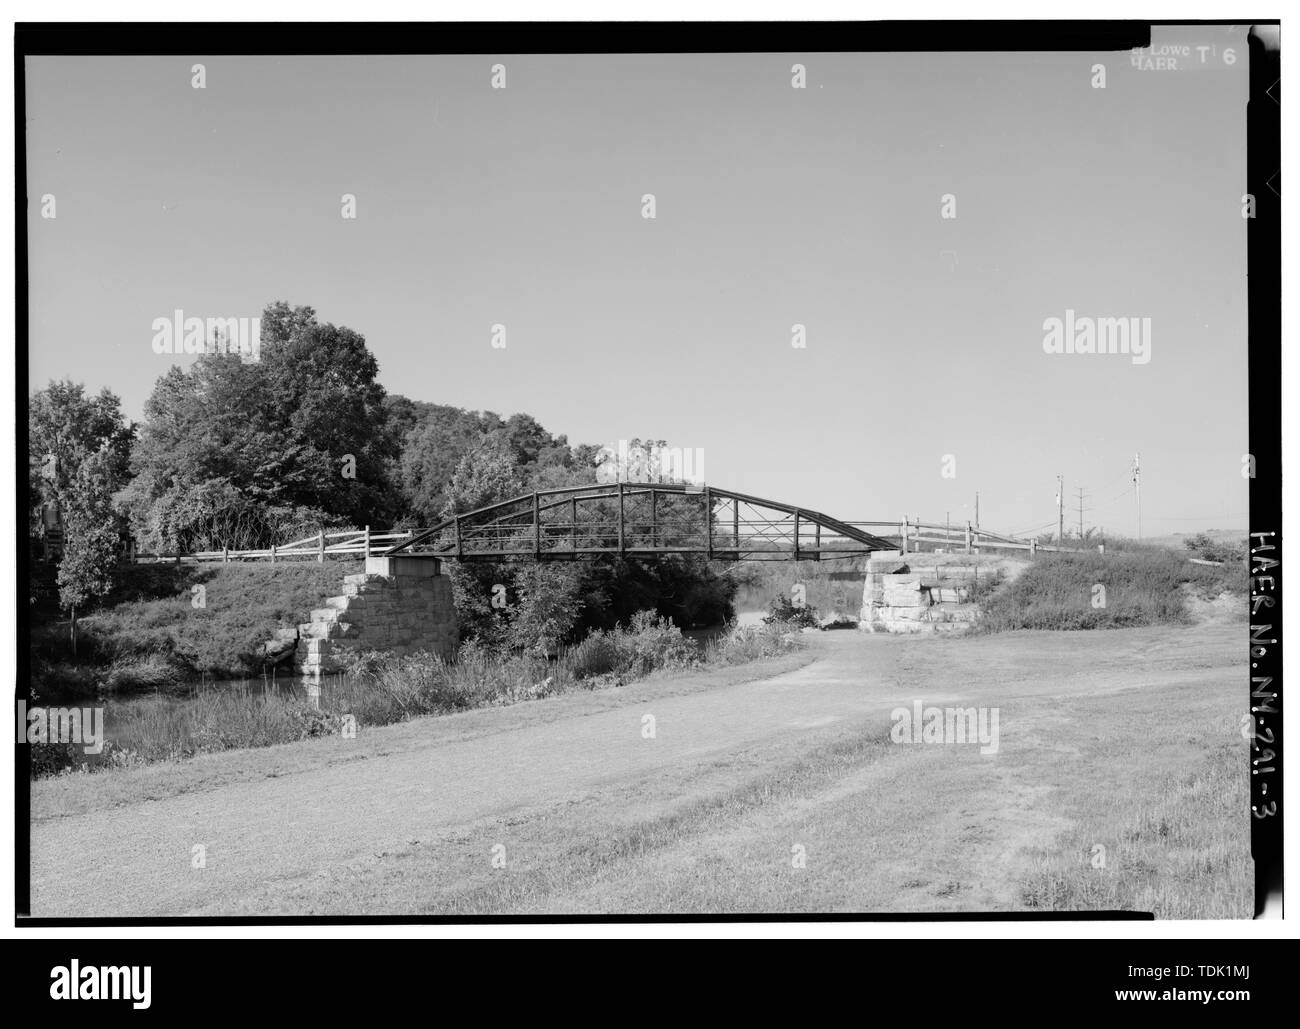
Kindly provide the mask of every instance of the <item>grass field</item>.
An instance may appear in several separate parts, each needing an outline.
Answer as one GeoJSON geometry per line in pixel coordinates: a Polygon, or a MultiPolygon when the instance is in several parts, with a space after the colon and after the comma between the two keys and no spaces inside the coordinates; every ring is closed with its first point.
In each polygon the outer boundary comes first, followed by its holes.
{"type": "Polygon", "coordinates": [[[766,663],[648,679],[636,686],[369,729],[351,743],[332,738],[94,776],[48,779],[33,784],[34,877],[48,911],[68,910],[80,897],[142,910],[201,913],[483,914],[487,913],[1148,910],[1162,917],[1249,917],[1251,893],[1246,743],[1237,727],[1246,696],[1238,668],[1247,632],[1241,620],[1193,627],[1163,626],[1096,632],[1014,632],[963,638],[916,640],[848,633],[817,634],[805,652],[766,663]],[[996,755],[961,745],[903,745],[890,740],[891,710],[916,698],[1000,708],[1003,739],[996,755]],[[207,840],[217,858],[201,878],[167,859],[207,840]],[[647,742],[637,729],[648,710],[658,715],[658,742],[647,742]],[[69,876],[84,892],[65,891],[69,876]]]}
{"type": "Polygon", "coordinates": [[[582,831],[585,814],[556,827],[544,850],[560,854],[517,875],[492,879],[447,898],[450,912],[745,911],[943,911],[984,910],[1153,912],[1157,918],[1249,918],[1253,899],[1246,747],[1221,699],[1174,687],[1152,693],[1135,690],[1101,701],[1045,702],[1042,715],[1020,711],[1021,731],[1033,733],[1033,748],[1009,754],[1008,767],[990,768],[967,752],[898,750],[883,733],[843,739],[774,767],[738,760],[725,765],[731,787],[681,802],[647,820],[628,820],[597,837],[582,831]],[[1164,723],[1161,740],[1153,744],[1141,727],[1157,717],[1164,723]],[[791,849],[800,846],[806,864],[795,869],[791,849]]]}
{"type": "MultiPolygon", "coordinates": [[[[1077,823],[1058,847],[1038,853],[1020,889],[1021,899],[1028,908],[1046,910],[1151,910],[1159,918],[1241,918],[1253,901],[1247,802],[1249,769],[1243,747],[1234,737],[1237,724],[1231,717],[1205,712],[1203,719],[1183,726],[1188,735],[1173,743],[1174,753],[1156,754],[1136,768],[1112,751],[1110,764],[1126,769],[1122,782],[1094,782],[1073,787],[1077,823]],[[1118,818],[1109,788],[1145,798],[1140,804],[1124,806],[1118,818]],[[1176,766],[1191,750],[1198,759],[1180,773],[1176,766]]],[[[1164,716],[1164,711],[1151,704],[1150,717],[1164,716]]]]}

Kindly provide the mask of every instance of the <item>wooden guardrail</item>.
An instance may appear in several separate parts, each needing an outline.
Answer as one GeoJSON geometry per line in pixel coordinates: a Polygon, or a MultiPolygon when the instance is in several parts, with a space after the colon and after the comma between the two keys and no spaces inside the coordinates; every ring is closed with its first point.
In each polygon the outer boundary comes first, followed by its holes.
{"type": "Polygon", "coordinates": [[[1034,538],[1018,538],[973,526],[969,521],[962,526],[927,522],[906,518],[897,522],[850,522],[854,527],[891,528],[895,531],[888,534],[899,539],[901,552],[908,553],[917,544],[929,544],[959,549],[966,552],[991,549],[1025,550],[1031,555],[1039,551],[1060,552],[1066,548],[1040,544],[1034,538]]]}
{"type": "Polygon", "coordinates": [[[328,532],[324,530],[310,536],[265,549],[200,551],[188,554],[136,552],[133,547],[128,557],[136,563],[199,563],[259,560],[279,561],[307,558],[323,562],[326,558],[353,555],[368,557],[408,539],[421,530],[390,530],[372,531],[368,525],[365,529],[328,532]]]}

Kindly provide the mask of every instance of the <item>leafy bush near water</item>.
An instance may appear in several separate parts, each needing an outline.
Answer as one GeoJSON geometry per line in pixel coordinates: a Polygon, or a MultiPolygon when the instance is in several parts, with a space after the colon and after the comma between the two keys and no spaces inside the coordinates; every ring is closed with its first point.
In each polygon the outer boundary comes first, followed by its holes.
{"type": "Polygon", "coordinates": [[[820,624],[816,609],[808,605],[796,605],[791,598],[783,593],[775,597],[769,604],[769,614],[763,618],[764,624],[780,624],[793,628],[817,628],[820,624]]]}
{"type": "Polygon", "coordinates": [[[734,626],[723,636],[709,643],[706,648],[706,663],[723,665],[738,664],[783,655],[804,647],[804,642],[781,624],[758,626],[734,626]]]}
{"type": "Polygon", "coordinates": [[[720,636],[703,644],[687,637],[669,620],[644,610],[634,616],[629,625],[591,634],[582,641],[563,650],[554,662],[527,652],[501,651],[473,639],[462,645],[455,663],[425,654],[403,657],[372,653],[360,655],[349,670],[349,678],[365,687],[366,703],[379,709],[367,711],[369,723],[533,699],[573,690],[618,685],[661,671],[684,670],[701,666],[735,664],[786,654],[802,645],[783,626],[731,627],[720,636]]]}
{"type": "Polygon", "coordinates": [[[658,617],[651,611],[642,611],[634,615],[628,628],[620,625],[607,632],[594,632],[564,653],[561,662],[567,672],[577,679],[612,673],[633,677],[640,677],[662,668],[687,667],[700,663],[702,656],[696,642],[683,636],[681,632],[669,619],[658,617]]]}

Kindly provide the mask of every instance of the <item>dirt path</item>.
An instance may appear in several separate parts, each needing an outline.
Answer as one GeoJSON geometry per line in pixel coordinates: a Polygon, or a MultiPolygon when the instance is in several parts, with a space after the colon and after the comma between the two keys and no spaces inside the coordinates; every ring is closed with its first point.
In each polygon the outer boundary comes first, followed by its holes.
{"type": "MultiPolygon", "coordinates": [[[[228,768],[230,782],[217,776],[191,793],[160,789],[158,797],[35,822],[31,835],[32,913],[39,916],[118,916],[249,913],[249,903],[339,875],[422,841],[452,839],[487,823],[546,818],[548,812],[621,791],[635,798],[641,782],[651,791],[629,803],[652,805],[680,782],[740,751],[760,760],[765,748],[784,753],[857,732],[881,732],[892,709],[914,701],[1001,703],[1037,696],[1089,696],[1180,681],[1191,671],[1221,677],[1241,655],[1237,626],[1217,626],[1202,630],[1157,629],[1085,634],[1026,634],[966,640],[915,640],[841,632],[808,637],[817,659],[795,671],[729,685],[720,673],[704,673],[695,682],[625,688],[619,696],[526,704],[539,710],[555,702],[555,717],[520,718],[516,707],[367,731],[369,750],[334,738],[275,749],[284,772],[242,780],[234,770],[267,757],[238,751],[205,759],[206,774],[228,768]],[[460,718],[472,720],[476,732],[459,739],[448,734],[460,718]],[[387,735],[403,744],[386,753],[373,749],[387,735]],[[204,847],[204,867],[195,868],[194,847],[204,847]],[[299,768],[290,759],[298,752],[311,758],[299,768]],[[653,716],[653,738],[647,738],[645,717],[653,716]]],[[[49,789],[77,790],[76,782],[49,789]]]]}

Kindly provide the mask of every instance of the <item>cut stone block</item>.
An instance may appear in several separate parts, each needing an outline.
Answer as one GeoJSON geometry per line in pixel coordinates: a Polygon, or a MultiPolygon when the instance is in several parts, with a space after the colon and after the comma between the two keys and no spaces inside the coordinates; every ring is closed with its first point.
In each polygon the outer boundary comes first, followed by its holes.
{"type": "Polygon", "coordinates": [[[391,557],[366,557],[366,573],[388,577],[409,576],[428,578],[439,576],[441,571],[441,561],[437,558],[398,555],[391,557]]]}
{"type": "Polygon", "coordinates": [[[363,585],[384,583],[385,579],[383,576],[364,573],[357,573],[344,576],[344,585],[363,585]]]}

